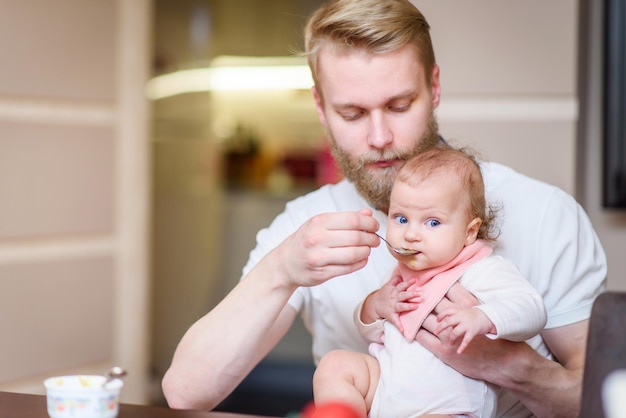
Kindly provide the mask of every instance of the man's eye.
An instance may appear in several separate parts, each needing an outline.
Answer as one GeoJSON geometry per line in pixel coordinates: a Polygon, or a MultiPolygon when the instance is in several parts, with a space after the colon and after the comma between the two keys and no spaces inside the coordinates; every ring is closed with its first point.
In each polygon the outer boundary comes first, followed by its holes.
{"type": "Polygon", "coordinates": [[[348,112],[340,113],[340,115],[344,120],[348,121],[352,121],[357,120],[361,117],[363,113],[355,111],[356,112],[352,112],[346,113],[348,112]]]}
{"type": "Polygon", "coordinates": [[[441,224],[440,223],[438,220],[434,219],[430,219],[425,223],[430,227],[436,227],[441,224]]]}
{"type": "Polygon", "coordinates": [[[391,106],[389,109],[394,112],[405,112],[409,110],[410,106],[408,105],[405,105],[401,106],[391,106]]]}
{"type": "Polygon", "coordinates": [[[393,112],[404,112],[408,111],[411,106],[411,102],[407,101],[401,101],[388,105],[388,109],[393,112]]]}

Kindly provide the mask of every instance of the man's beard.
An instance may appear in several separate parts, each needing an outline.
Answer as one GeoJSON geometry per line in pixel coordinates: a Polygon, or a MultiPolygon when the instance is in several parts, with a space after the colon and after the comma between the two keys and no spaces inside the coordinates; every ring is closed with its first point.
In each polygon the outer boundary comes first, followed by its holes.
{"type": "Polygon", "coordinates": [[[327,132],[330,142],[332,155],[346,178],[353,182],[358,192],[375,208],[386,212],[389,207],[390,196],[393,183],[399,169],[394,166],[372,169],[368,169],[367,165],[383,160],[385,161],[402,160],[407,161],[413,156],[421,152],[434,147],[439,143],[438,124],[435,114],[431,113],[426,130],[421,138],[417,138],[411,148],[402,150],[398,149],[388,149],[381,151],[370,151],[355,159],[339,147],[331,132],[327,132]]]}

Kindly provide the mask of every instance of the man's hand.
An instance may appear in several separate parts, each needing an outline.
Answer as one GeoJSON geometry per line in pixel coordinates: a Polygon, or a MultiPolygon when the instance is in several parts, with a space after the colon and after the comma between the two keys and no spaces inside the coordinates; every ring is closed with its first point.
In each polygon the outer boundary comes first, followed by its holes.
{"type": "Polygon", "coordinates": [[[473,342],[463,349],[463,355],[458,354],[461,344],[450,327],[437,331],[440,326],[437,316],[442,313],[457,310],[471,309],[479,303],[473,295],[459,284],[455,283],[446,295],[435,308],[426,318],[416,337],[417,341],[447,364],[469,377],[486,380],[484,367],[488,367],[492,364],[488,356],[484,356],[487,351],[487,347],[492,341],[485,337],[477,336],[473,342]]]}
{"type": "Polygon", "coordinates": [[[379,245],[378,238],[373,234],[379,227],[378,221],[373,217],[370,208],[357,212],[328,213],[317,215],[306,222],[295,232],[291,235],[268,255],[273,262],[273,269],[280,279],[294,287],[318,285],[332,278],[354,272],[364,267],[367,262],[372,248],[379,245]]]}
{"type": "Polygon", "coordinates": [[[587,336],[588,321],[583,321],[562,327],[543,330],[541,334],[545,342],[557,361],[550,360],[541,355],[525,342],[514,342],[502,339],[492,340],[484,336],[477,336],[461,354],[457,354],[459,344],[455,342],[450,329],[445,330],[437,336],[433,335],[438,325],[436,315],[457,304],[462,308],[474,306],[478,303],[469,292],[456,283],[434,312],[428,316],[415,339],[444,362],[468,377],[487,381],[508,390],[538,417],[578,417],[584,363],[585,343],[587,336]]]}
{"type": "Polygon", "coordinates": [[[378,221],[372,216],[372,211],[367,209],[359,212],[331,213],[318,215],[306,222],[295,232],[262,258],[216,307],[193,324],[187,331],[178,345],[171,364],[162,381],[163,391],[170,407],[177,409],[212,409],[229,394],[286,333],[296,316],[296,312],[287,302],[297,287],[317,285],[337,276],[353,272],[365,266],[372,248],[379,245],[379,239],[374,233],[379,227],[378,221]],[[232,323],[238,324],[234,330],[232,323]]]}
{"type": "Polygon", "coordinates": [[[516,351],[511,347],[517,344],[522,344],[527,347],[526,343],[516,343],[501,339],[492,340],[482,335],[477,336],[462,350],[462,354],[458,353],[462,343],[454,333],[452,328],[437,331],[441,324],[437,319],[437,315],[456,310],[472,309],[480,302],[467,290],[456,282],[442,300],[427,317],[417,335],[416,340],[444,362],[468,377],[484,380],[494,383],[493,380],[501,367],[500,361],[505,361],[504,356],[514,356],[516,351]]]}

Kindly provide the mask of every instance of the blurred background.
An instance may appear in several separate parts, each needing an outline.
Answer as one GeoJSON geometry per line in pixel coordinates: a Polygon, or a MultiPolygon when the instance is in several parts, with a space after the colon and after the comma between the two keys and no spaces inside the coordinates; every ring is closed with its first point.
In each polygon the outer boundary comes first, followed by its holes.
{"type": "MultiPolygon", "coordinates": [[[[130,370],[123,396],[124,402],[164,404],[159,384],[180,337],[194,321],[213,307],[237,282],[258,229],[268,224],[289,199],[339,178],[317,120],[304,61],[294,54],[302,48],[302,26],[320,0],[62,0],[52,3],[29,0],[0,0],[0,175],[0,328],[3,334],[0,362],[0,390],[43,393],[42,378],[64,373],[99,373],[116,364],[130,370]],[[284,74],[277,84],[269,75],[284,74]]],[[[503,1],[477,0],[467,4],[445,0],[414,0],[430,22],[443,88],[439,117],[442,133],[453,142],[473,146],[487,159],[505,163],[523,173],[554,184],[575,195],[589,213],[609,258],[609,289],[626,290],[622,250],[626,237],[626,213],[602,207],[603,2],[560,0],[503,1]]],[[[222,408],[241,411],[240,395],[259,413],[281,415],[309,399],[312,368],[309,335],[300,322],[222,408]]]]}

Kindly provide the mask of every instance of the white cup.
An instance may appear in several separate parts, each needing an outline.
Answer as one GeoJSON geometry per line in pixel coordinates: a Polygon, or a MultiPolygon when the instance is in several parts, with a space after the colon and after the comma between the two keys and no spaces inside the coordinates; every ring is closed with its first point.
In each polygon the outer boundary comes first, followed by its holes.
{"type": "Polygon", "coordinates": [[[123,386],[123,380],[115,379],[104,385],[105,377],[97,375],[70,375],[47,378],[44,382],[46,391],[48,415],[52,418],[115,418],[118,414],[120,393],[123,386]]]}

